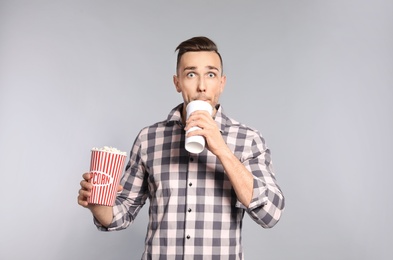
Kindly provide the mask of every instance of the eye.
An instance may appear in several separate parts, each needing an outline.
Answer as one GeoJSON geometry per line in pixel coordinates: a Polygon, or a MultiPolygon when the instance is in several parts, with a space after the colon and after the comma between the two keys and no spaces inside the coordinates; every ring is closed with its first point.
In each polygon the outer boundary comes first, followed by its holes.
{"type": "Polygon", "coordinates": [[[212,78],[216,77],[216,74],[212,72],[210,72],[206,75],[210,78],[212,78]]]}
{"type": "Polygon", "coordinates": [[[187,77],[191,78],[195,77],[195,73],[193,72],[189,72],[187,75],[187,77]]]}

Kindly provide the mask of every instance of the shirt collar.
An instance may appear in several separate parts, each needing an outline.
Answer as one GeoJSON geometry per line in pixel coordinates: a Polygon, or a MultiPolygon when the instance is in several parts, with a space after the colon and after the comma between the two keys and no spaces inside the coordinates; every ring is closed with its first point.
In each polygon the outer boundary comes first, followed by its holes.
{"type": "Polygon", "coordinates": [[[173,124],[174,123],[182,123],[181,115],[182,113],[183,103],[179,104],[179,105],[172,109],[167,118],[167,124],[169,123],[173,124]]]}
{"type": "MultiPolygon", "coordinates": [[[[214,118],[214,119],[217,124],[219,128],[221,133],[224,133],[227,126],[231,125],[232,123],[230,119],[224,114],[224,110],[220,104],[219,103],[216,107],[217,112],[214,118]]],[[[182,115],[183,103],[181,103],[174,108],[172,109],[167,118],[167,124],[171,124],[176,123],[180,125],[182,125],[182,115]]]]}

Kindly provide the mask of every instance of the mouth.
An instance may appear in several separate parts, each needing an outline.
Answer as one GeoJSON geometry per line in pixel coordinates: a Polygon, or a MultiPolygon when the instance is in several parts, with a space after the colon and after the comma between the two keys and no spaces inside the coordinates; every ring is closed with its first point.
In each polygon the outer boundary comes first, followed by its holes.
{"type": "Polygon", "coordinates": [[[194,100],[198,100],[208,102],[210,99],[206,97],[198,97],[193,99],[194,100]]]}

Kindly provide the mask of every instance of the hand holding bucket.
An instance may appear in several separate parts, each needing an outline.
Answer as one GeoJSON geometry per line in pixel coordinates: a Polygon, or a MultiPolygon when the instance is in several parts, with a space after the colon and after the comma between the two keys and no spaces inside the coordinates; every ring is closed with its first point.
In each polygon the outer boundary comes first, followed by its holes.
{"type": "Polygon", "coordinates": [[[90,181],[93,186],[91,195],[88,200],[88,203],[93,204],[109,206],[113,206],[115,201],[118,187],[125,163],[126,155],[124,152],[121,152],[116,149],[101,149],[93,148],[91,151],[91,156],[90,171],[91,177],[90,181]]]}

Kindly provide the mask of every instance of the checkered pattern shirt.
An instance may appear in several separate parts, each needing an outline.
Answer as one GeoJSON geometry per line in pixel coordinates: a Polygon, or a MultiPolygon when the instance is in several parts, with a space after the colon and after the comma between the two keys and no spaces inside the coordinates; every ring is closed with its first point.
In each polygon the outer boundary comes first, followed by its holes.
{"type": "Polygon", "coordinates": [[[145,241],[145,248],[142,259],[158,259],[163,260],[194,259],[244,259],[241,241],[242,220],[245,212],[257,223],[265,228],[273,227],[280,218],[284,205],[284,198],[274,176],[269,150],[265,145],[264,140],[258,132],[235,121],[224,115],[220,106],[217,112],[215,118],[224,139],[235,155],[254,176],[254,185],[252,201],[247,208],[239,202],[219,160],[206,149],[201,154],[190,154],[184,149],[185,133],[181,118],[182,104],[172,110],[167,119],[141,130],[134,143],[126,170],[122,180],[123,190],[118,196],[113,210],[114,218],[112,224],[107,228],[102,227],[96,220],[95,222],[99,229],[108,231],[124,229],[132,223],[148,198],[150,203],[148,229],[145,241]]]}

